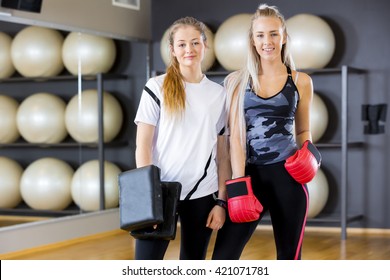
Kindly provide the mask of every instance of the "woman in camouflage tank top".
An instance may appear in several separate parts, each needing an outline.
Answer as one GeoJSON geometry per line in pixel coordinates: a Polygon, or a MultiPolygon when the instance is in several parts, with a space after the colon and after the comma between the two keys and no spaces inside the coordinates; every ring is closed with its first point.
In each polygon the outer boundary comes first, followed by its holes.
{"type": "Polygon", "coordinates": [[[276,7],[263,4],[257,10],[253,16],[249,32],[249,47],[247,65],[242,69],[231,73],[225,80],[228,97],[231,167],[233,180],[250,174],[254,193],[264,208],[259,220],[245,223],[234,223],[228,218],[223,227],[218,233],[213,259],[239,259],[245,246],[264,214],[269,212],[273,228],[277,254],[277,259],[300,259],[308,206],[308,193],[306,185],[298,183],[289,175],[284,166],[285,160],[293,154],[307,140],[311,141],[310,122],[309,118],[313,92],[312,80],[306,73],[296,71],[289,50],[289,40],[284,18],[276,7]]]}

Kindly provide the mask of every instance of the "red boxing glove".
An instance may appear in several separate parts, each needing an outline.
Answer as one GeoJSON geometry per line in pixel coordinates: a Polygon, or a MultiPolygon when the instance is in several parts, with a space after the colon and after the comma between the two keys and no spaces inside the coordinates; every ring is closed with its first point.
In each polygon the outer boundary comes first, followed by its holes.
{"type": "Polygon", "coordinates": [[[285,168],[294,179],[301,184],[305,184],[309,182],[313,179],[316,174],[319,167],[320,167],[322,158],[320,153],[314,145],[308,139],[303,144],[301,149],[295,152],[295,154],[288,158],[285,163],[285,168]]]}
{"type": "Polygon", "coordinates": [[[250,222],[259,219],[261,213],[263,209],[263,207],[254,194],[252,189],[251,178],[248,176],[225,181],[226,182],[228,209],[229,216],[232,221],[236,223],[250,222]]]}

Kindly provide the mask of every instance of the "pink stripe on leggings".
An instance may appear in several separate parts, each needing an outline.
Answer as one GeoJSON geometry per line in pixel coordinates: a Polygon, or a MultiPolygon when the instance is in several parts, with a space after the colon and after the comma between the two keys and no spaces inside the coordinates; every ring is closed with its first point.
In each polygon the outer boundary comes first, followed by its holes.
{"type": "Polygon", "coordinates": [[[307,190],[302,183],[302,189],[303,189],[306,196],[306,201],[307,201],[306,205],[306,209],[304,221],[302,227],[300,236],[296,252],[294,259],[294,260],[298,260],[298,258],[301,246],[302,246],[303,239],[307,217],[309,202],[307,190]]]}

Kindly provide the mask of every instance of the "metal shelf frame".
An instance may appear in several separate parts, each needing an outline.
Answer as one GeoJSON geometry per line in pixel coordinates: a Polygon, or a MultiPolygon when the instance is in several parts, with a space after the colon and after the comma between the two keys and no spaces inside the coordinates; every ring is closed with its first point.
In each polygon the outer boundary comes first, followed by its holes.
{"type": "MultiPolygon", "coordinates": [[[[99,201],[99,210],[105,210],[105,193],[104,176],[105,146],[114,146],[126,144],[124,142],[104,143],[104,118],[103,114],[104,110],[103,104],[104,80],[107,79],[127,79],[127,75],[107,74],[97,73],[99,74],[79,77],[72,75],[62,75],[58,76],[41,78],[39,77],[22,77],[18,76],[5,79],[0,79],[0,83],[40,82],[57,81],[72,81],[77,80],[96,81],[97,92],[98,96],[98,102],[97,106],[98,110],[98,141],[93,143],[80,143],[72,141],[67,141],[55,144],[35,143],[30,143],[21,141],[14,143],[4,144],[0,144],[0,148],[53,148],[57,147],[64,148],[75,148],[79,147],[97,149],[99,166],[99,188],[100,192],[99,201]]],[[[0,208],[0,214],[19,215],[24,215],[31,216],[35,215],[40,216],[58,216],[79,214],[85,211],[74,209],[74,205],[62,211],[40,210],[29,209],[28,207],[22,205],[14,209],[4,209],[0,208]]]]}
{"type": "Polygon", "coordinates": [[[347,237],[347,226],[348,222],[354,220],[348,218],[348,149],[349,147],[348,138],[348,81],[349,73],[363,73],[363,70],[349,67],[346,65],[341,66],[341,222],[341,239],[346,241],[347,237]]]}
{"type": "MultiPolygon", "coordinates": [[[[80,80],[89,81],[96,81],[98,97],[98,141],[93,143],[79,143],[67,139],[63,142],[55,144],[39,144],[20,141],[8,144],[0,144],[0,149],[3,148],[75,148],[80,147],[93,149],[97,149],[99,165],[99,186],[100,190],[99,203],[99,210],[105,210],[105,197],[104,172],[105,148],[110,147],[114,147],[128,145],[129,141],[117,141],[108,143],[104,143],[104,118],[103,114],[104,110],[103,94],[104,90],[104,81],[114,79],[128,79],[128,75],[112,73],[99,73],[95,75],[89,75],[77,76],[66,72],[57,76],[49,77],[25,77],[16,73],[13,77],[0,79],[0,83],[18,83],[62,81],[73,81],[77,80],[80,84],[80,80]]],[[[13,209],[4,209],[0,208],[0,214],[35,216],[52,216],[56,217],[79,214],[85,212],[73,205],[62,211],[43,211],[32,209],[23,204],[13,209]]],[[[149,39],[145,43],[146,49],[145,65],[146,69],[145,74],[145,82],[151,77],[152,43],[149,39]]]]}
{"type": "Polygon", "coordinates": [[[362,74],[366,72],[365,70],[352,67],[346,65],[342,65],[341,68],[315,69],[307,69],[304,71],[313,75],[320,74],[341,74],[341,143],[337,144],[318,144],[318,147],[337,147],[341,148],[341,182],[340,187],[341,209],[340,219],[341,235],[342,240],[347,240],[347,225],[351,222],[363,218],[362,214],[350,217],[348,215],[348,149],[351,147],[362,147],[365,143],[359,142],[350,143],[348,139],[348,129],[349,125],[348,120],[348,79],[350,74],[353,73],[362,74]]]}

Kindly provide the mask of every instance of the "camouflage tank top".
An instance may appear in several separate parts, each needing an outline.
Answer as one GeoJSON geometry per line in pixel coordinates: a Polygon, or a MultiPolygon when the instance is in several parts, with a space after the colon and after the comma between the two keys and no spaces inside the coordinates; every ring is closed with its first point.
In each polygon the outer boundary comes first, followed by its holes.
{"type": "Polygon", "coordinates": [[[244,104],[244,110],[246,123],[247,139],[247,163],[261,165],[276,163],[284,160],[293,154],[297,149],[297,147],[293,133],[294,125],[293,126],[295,114],[299,100],[299,94],[292,77],[290,68],[287,68],[288,76],[286,83],[281,91],[269,98],[261,98],[253,91],[250,82],[248,85],[245,93],[244,104]]]}

